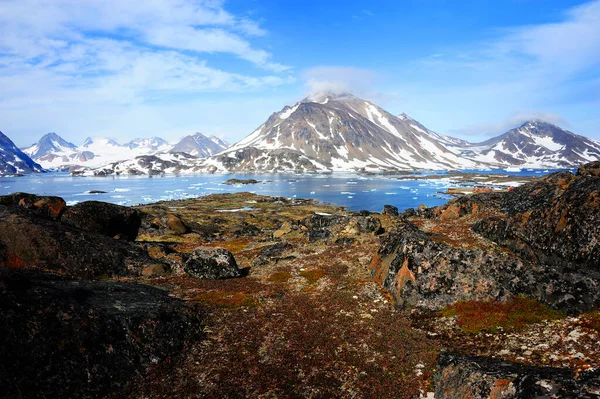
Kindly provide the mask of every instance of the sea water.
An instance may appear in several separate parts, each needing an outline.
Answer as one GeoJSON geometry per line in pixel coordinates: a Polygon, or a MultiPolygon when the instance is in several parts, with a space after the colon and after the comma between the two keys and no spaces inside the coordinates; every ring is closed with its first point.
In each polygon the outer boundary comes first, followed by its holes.
{"type": "MultiPolygon", "coordinates": [[[[19,177],[0,177],[0,196],[16,192],[24,192],[45,195],[61,196],[70,205],[89,200],[97,200],[123,205],[143,204],[161,201],[192,198],[219,193],[251,192],[256,194],[292,198],[312,198],[322,202],[346,207],[351,210],[366,210],[380,212],[385,204],[393,205],[402,210],[423,204],[429,207],[443,204],[452,198],[441,193],[456,185],[455,181],[444,172],[430,172],[434,178],[426,179],[414,179],[409,176],[363,175],[347,173],[313,174],[220,174],[137,176],[73,177],[66,173],[53,172],[19,177]],[[225,185],[224,182],[231,178],[244,179],[257,179],[260,183],[247,185],[225,185]],[[105,193],[91,194],[90,191],[104,191],[105,193]]],[[[517,181],[519,176],[539,176],[550,171],[533,171],[509,172],[501,171],[464,171],[484,174],[491,173],[514,176],[517,181]]]]}

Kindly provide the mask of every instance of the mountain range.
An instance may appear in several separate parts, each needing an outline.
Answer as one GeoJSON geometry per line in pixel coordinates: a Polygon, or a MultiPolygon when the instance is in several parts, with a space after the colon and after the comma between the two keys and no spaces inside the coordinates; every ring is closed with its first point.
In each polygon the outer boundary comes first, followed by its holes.
{"type": "Polygon", "coordinates": [[[123,145],[108,139],[88,139],[78,147],[53,133],[46,134],[38,143],[23,150],[45,168],[59,168],[68,165],[86,166],[85,174],[129,173],[134,174],[226,172],[275,172],[298,171],[319,172],[342,171],[399,171],[421,169],[445,170],[453,169],[534,168],[569,168],[600,159],[600,143],[543,121],[529,121],[503,134],[480,143],[471,143],[464,140],[436,133],[406,114],[393,115],[371,102],[348,94],[326,93],[309,97],[272,115],[252,133],[231,147],[216,137],[207,137],[200,133],[185,137],[178,144],[171,145],[161,138],[137,139],[123,145]]]}
{"type": "Polygon", "coordinates": [[[148,156],[160,153],[177,152],[185,152],[195,157],[206,157],[223,150],[229,145],[215,136],[207,137],[199,133],[185,137],[178,143],[174,145],[159,137],[139,138],[124,144],[119,144],[116,140],[107,138],[86,138],[83,143],[79,146],[65,140],[56,133],[47,133],[36,143],[23,149],[23,152],[47,169],[65,169],[76,166],[94,168],[113,162],[125,161],[140,156],[148,156]]]}

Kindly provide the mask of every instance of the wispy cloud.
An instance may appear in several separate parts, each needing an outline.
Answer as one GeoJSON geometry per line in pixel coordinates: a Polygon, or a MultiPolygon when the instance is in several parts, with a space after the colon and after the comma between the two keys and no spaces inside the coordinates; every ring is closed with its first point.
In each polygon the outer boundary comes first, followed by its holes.
{"type": "Polygon", "coordinates": [[[371,98],[380,94],[372,88],[379,78],[378,74],[373,70],[350,67],[332,66],[318,66],[307,70],[303,74],[303,76],[308,95],[318,95],[322,93],[329,92],[340,94],[348,93],[359,96],[371,98]]]}
{"type": "Polygon", "coordinates": [[[279,74],[289,68],[271,61],[272,55],[265,50],[254,48],[247,38],[267,33],[254,22],[228,14],[221,6],[220,2],[207,2],[154,0],[142,7],[134,2],[110,0],[106,1],[90,0],[84,2],[23,0],[18,2],[0,2],[0,79],[3,89],[0,95],[5,104],[30,98],[43,87],[54,91],[45,93],[59,99],[79,94],[78,89],[92,89],[105,94],[112,92],[114,97],[122,100],[135,97],[142,98],[144,93],[162,90],[200,91],[215,90],[236,91],[285,83],[289,78],[279,74]],[[210,67],[203,55],[214,53],[230,54],[274,74],[242,74],[210,67]]]}
{"type": "MultiPolygon", "coordinates": [[[[89,115],[115,106],[136,107],[148,102],[153,105],[185,101],[206,92],[233,93],[258,91],[294,82],[287,66],[274,62],[272,53],[254,45],[255,38],[269,35],[258,23],[245,16],[236,16],[226,11],[221,1],[169,0],[149,0],[142,6],[135,1],[112,0],[73,1],[69,0],[0,1],[0,115],[5,131],[14,124],[25,130],[28,123],[13,119],[25,114],[52,116],[52,110],[58,115],[75,108],[89,115]],[[230,62],[214,65],[215,56],[231,58],[230,62]]],[[[48,129],[53,129],[56,120],[47,120],[48,129]]]]}
{"type": "MultiPolygon", "coordinates": [[[[451,133],[468,135],[473,134],[483,136],[500,133],[522,121],[523,110],[541,110],[531,115],[556,123],[564,124],[565,118],[570,119],[568,110],[574,114],[587,107],[600,104],[600,85],[593,82],[600,78],[600,0],[595,0],[564,11],[557,22],[488,30],[485,40],[477,40],[443,48],[435,49],[435,54],[412,64],[409,81],[401,83],[398,88],[405,96],[407,107],[421,111],[426,120],[434,120],[434,128],[451,133]],[[472,120],[470,124],[464,125],[465,118],[472,120]]],[[[591,130],[588,134],[600,134],[591,130]]]]}

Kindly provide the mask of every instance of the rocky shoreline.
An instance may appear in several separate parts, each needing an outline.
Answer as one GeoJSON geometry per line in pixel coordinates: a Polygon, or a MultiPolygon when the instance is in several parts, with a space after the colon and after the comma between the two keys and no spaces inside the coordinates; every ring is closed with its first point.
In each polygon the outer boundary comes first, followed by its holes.
{"type": "Polygon", "coordinates": [[[399,210],[387,205],[381,214],[321,205],[309,200],[264,197],[248,193],[214,195],[197,199],[163,202],[130,208],[93,201],[67,206],[61,198],[18,193],[0,198],[0,331],[0,359],[0,398],[187,397],[403,397],[470,398],[600,397],[600,161],[580,167],[578,173],[560,172],[532,181],[506,193],[480,193],[457,198],[440,207],[399,210]]]}

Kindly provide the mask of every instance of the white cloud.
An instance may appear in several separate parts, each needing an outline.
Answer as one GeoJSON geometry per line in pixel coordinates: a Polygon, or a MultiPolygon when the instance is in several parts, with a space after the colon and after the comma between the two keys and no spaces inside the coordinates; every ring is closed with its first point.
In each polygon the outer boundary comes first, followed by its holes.
{"type": "MultiPolygon", "coordinates": [[[[222,1],[170,0],[148,0],[142,5],[134,0],[88,0],[82,1],[60,0],[32,0],[0,1],[0,119],[4,130],[19,133],[45,125],[50,130],[58,130],[61,125],[73,132],[73,125],[60,122],[55,115],[65,118],[76,109],[79,114],[77,120],[95,120],[95,114],[106,111],[111,115],[138,115],[130,109],[149,103],[155,113],[172,122],[173,109],[165,106],[195,100],[204,93],[231,93],[254,92],[291,83],[295,80],[288,71],[288,67],[272,61],[272,53],[253,45],[254,38],[268,34],[257,22],[245,16],[237,16],[225,11],[222,1]],[[216,67],[209,62],[216,54],[241,60],[222,64],[227,66],[216,67]],[[48,118],[39,124],[25,118],[28,114],[33,118],[48,118]]],[[[39,136],[45,130],[28,133],[39,136]]]]}
{"type": "Polygon", "coordinates": [[[379,77],[376,72],[371,70],[351,67],[329,66],[318,66],[305,71],[303,75],[309,95],[313,96],[328,92],[339,94],[352,94],[361,97],[373,99],[377,97],[381,94],[373,89],[375,83],[379,77]]]}

